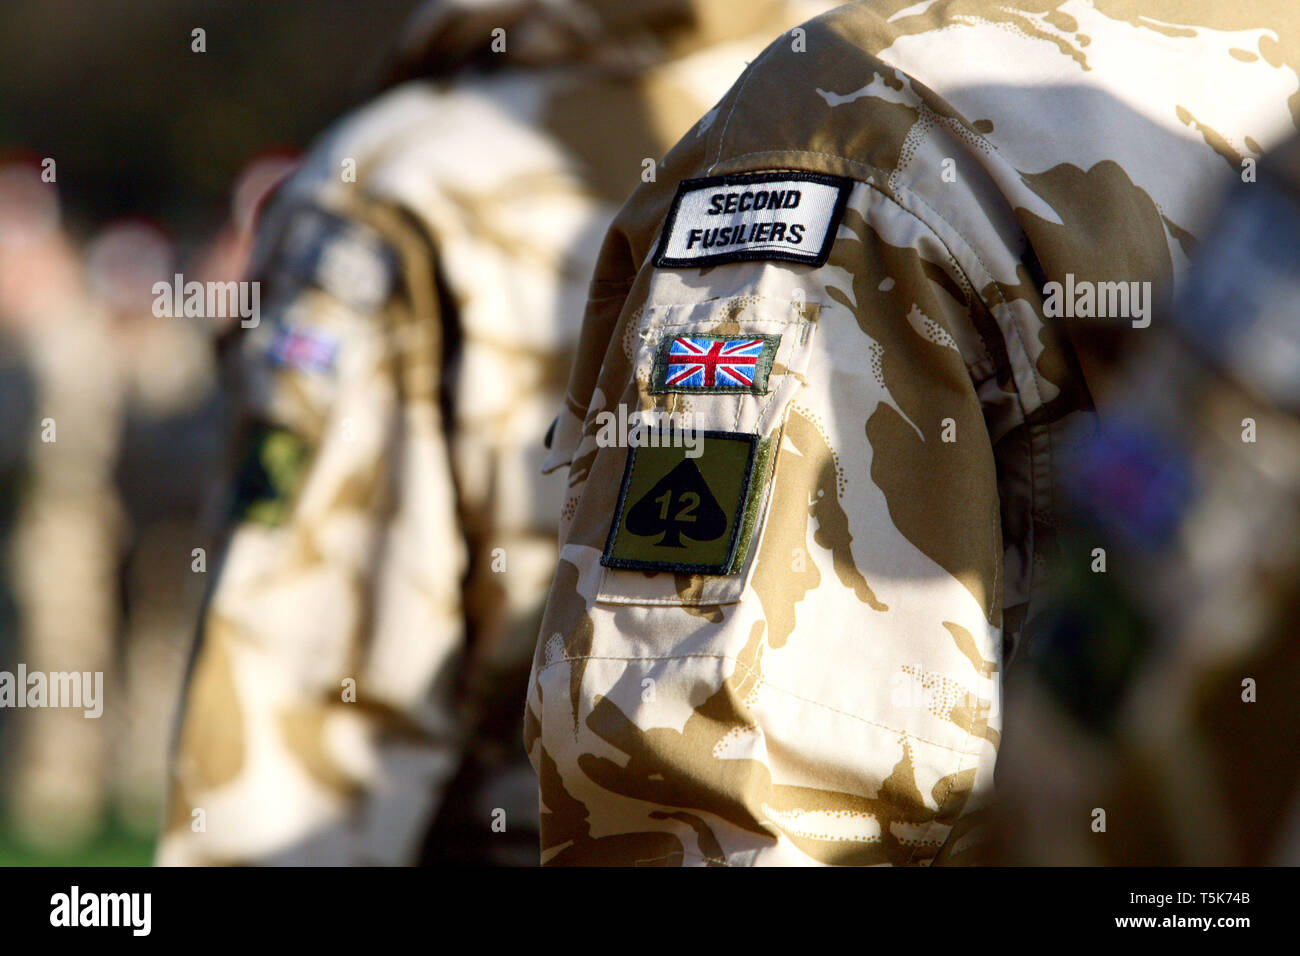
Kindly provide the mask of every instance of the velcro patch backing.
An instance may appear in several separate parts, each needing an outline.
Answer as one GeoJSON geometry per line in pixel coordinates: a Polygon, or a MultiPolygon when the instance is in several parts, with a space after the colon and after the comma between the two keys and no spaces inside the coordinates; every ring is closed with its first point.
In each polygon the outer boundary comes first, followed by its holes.
{"type": "Polygon", "coordinates": [[[754,434],[713,431],[699,432],[698,457],[688,458],[686,445],[630,447],[620,494],[601,562],[607,568],[709,574],[734,574],[733,559],[744,520],[758,439],[754,434]]]}
{"type": "Polygon", "coordinates": [[[843,177],[790,171],[729,175],[685,180],[679,185],[653,260],[659,267],[695,267],[736,261],[783,260],[819,266],[825,264],[853,182],[843,177]]]}

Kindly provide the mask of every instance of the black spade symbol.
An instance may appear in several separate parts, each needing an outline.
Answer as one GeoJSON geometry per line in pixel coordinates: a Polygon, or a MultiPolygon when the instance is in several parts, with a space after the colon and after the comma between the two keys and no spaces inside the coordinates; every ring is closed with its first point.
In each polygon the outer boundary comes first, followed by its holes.
{"type": "Polygon", "coordinates": [[[625,526],[632,533],[639,536],[664,535],[655,546],[677,548],[684,547],[680,535],[702,542],[716,540],[727,528],[727,518],[692,459],[684,459],[648,491],[629,511],[625,526]]]}

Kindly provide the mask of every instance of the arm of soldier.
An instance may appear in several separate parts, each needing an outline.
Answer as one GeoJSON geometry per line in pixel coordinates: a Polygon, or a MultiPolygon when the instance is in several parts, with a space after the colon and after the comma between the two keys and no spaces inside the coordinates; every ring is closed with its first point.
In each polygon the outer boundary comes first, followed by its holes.
{"type": "Polygon", "coordinates": [[[264,273],[268,308],[257,327],[244,330],[240,358],[246,367],[248,410],[229,544],[207,601],[174,764],[170,816],[159,858],[162,863],[408,863],[458,757],[459,735],[449,685],[464,639],[459,589],[465,563],[439,403],[439,322],[429,250],[415,230],[387,209],[361,208],[339,215],[308,206],[271,214],[266,227],[277,236],[264,273]]]}
{"type": "MultiPolygon", "coordinates": [[[[544,861],[554,863],[902,863],[931,861],[989,790],[997,732],[1001,549],[997,476],[980,394],[997,383],[979,331],[990,315],[942,243],[918,218],[866,184],[854,182],[824,265],[732,260],[702,270],[643,264],[628,295],[592,300],[586,326],[611,333],[585,337],[574,382],[596,367],[589,401],[570,395],[570,471],[561,556],[535,658],[524,734],[541,786],[544,861]],[[697,374],[682,353],[720,355],[732,347],[757,361],[730,366],[740,388],[719,388],[721,364],[697,374]],[[637,410],[679,417],[678,441],[623,425],[637,410]]],[[[605,257],[626,255],[610,243],[605,257]]]]}

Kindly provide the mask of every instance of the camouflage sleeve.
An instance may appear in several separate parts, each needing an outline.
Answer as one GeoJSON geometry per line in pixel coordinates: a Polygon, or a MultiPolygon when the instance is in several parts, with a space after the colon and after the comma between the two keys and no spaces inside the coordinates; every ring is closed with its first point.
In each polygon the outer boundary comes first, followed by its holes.
{"type": "Polygon", "coordinates": [[[336,211],[286,200],[266,220],[270,254],[260,272],[266,308],[255,327],[242,330],[239,349],[248,407],[228,544],[207,600],[174,763],[169,818],[158,860],[164,864],[262,863],[385,864],[409,862],[458,758],[460,737],[450,678],[464,645],[460,584],[466,562],[439,399],[441,342],[431,253],[422,236],[397,213],[370,205],[336,211]]]}
{"type": "Polygon", "coordinates": [[[656,254],[640,265],[612,232],[593,289],[575,380],[591,377],[589,403],[569,394],[552,463],[570,465],[560,561],[537,648],[525,720],[525,741],[540,779],[544,862],[555,864],[917,864],[967,854],[989,795],[999,727],[1003,560],[996,459],[986,414],[1004,388],[990,311],[945,246],[924,223],[872,185],[846,179],[782,173],[718,178],[693,205],[680,192],[656,254]],[[818,180],[828,189],[822,208],[802,213],[806,246],[826,240],[820,255],[703,254],[704,241],[725,249],[729,237],[706,229],[709,204],[790,202],[771,195],[799,188],[810,203],[818,180]]]}

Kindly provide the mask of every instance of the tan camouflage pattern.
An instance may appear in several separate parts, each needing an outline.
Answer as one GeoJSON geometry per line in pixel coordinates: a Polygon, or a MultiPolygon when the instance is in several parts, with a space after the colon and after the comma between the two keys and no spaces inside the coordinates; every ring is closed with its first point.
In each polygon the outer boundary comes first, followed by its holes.
{"type": "Polygon", "coordinates": [[[27,448],[14,480],[14,524],[3,561],[11,575],[19,641],[14,662],[34,672],[89,672],[101,684],[97,717],[64,707],[5,710],[9,757],[3,795],[13,832],[26,844],[68,854],[85,848],[109,817],[144,836],[154,833],[164,796],[170,720],[182,678],[197,600],[187,554],[197,543],[186,525],[182,487],[200,469],[194,455],[202,440],[167,449],[170,473],[183,476],[179,482],[157,482],[138,466],[147,429],[190,412],[211,393],[211,342],[196,323],[150,315],[147,279],[142,302],[121,264],[141,262],[140,249],[166,255],[166,246],[149,228],[124,221],[107,226],[82,248],[60,227],[56,189],[24,166],[0,167],[0,329],[31,377],[32,406],[6,408],[8,439],[27,448]],[[125,255],[110,252],[124,241],[132,243],[125,255]],[[33,187],[44,202],[31,203],[33,187]]]}
{"type": "Polygon", "coordinates": [[[1069,324],[1044,316],[1045,281],[1151,281],[1156,291],[1181,281],[1215,188],[1293,127],[1300,112],[1300,17],[1284,3],[938,2],[851,3],[774,42],[664,162],[673,173],[637,190],[607,237],[587,308],[582,340],[548,465],[569,468],[560,558],[534,660],[524,739],[540,779],[544,864],[916,864],[978,860],[1000,736],[1002,677],[1042,586],[1056,526],[1052,455],[1065,424],[1092,407],[1069,324]],[[605,569],[600,563],[627,451],[597,444],[598,415],[621,405],[691,413],[700,427],[747,431],[778,443],[760,531],[739,575],[709,577],[605,569]],[[678,181],[687,177],[778,170],[830,173],[856,181],[824,267],[767,261],[659,270],[649,260],[678,181]],[[647,383],[652,346],[667,329],[782,334],[769,396],[652,395],[647,383]]]}
{"type": "MultiPolygon", "coordinates": [[[[1105,543],[1111,560],[1105,574],[1092,576],[1090,596],[1114,603],[1099,582],[1114,575],[1121,598],[1146,614],[1155,637],[1152,652],[1134,671],[1105,733],[1074,718],[1036,667],[1023,670],[1006,714],[1025,729],[1009,740],[999,770],[1002,860],[1019,864],[1128,865],[1295,865],[1300,862],[1300,711],[1300,649],[1293,632],[1300,606],[1300,404],[1295,401],[1300,355],[1283,330],[1297,328],[1296,252],[1246,200],[1267,205],[1300,226],[1300,139],[1266,154],[1257,179],[1232,191],[1207,233],[1193,267],[1227,288],[1234,315],[1206,307],[1230,348],[1210,354],[1190,335],[1132,335],[1110,349],[1123,360],[1099,400],[1099,418],[1125,416],[1185,450],[1195,482],[1170,540],[1142,550],[1086,524],[1077,536],[1089,547],[1105,543]],[[1278,261],[1265,264],[1245,240],[1245,221],[1279,252],[1278,261]],[[1097,810],[1105,811],[1104,828],[1092,826],[1097,810]]],[[[1165,327],[1180,328],[1198,303],[1191,294],[1173,305],[1165,327]]]]}
{"type": "MultiPolygon", "coordinates": [[[[279,194],[262,230],[263,322],[240,334],[253,417],[289,428],[312,447],[310,462],[285,525],[236,527],[208,605],[176,755],[170,818],[158,857],[160,863],[410,863],[420,858],[422,839],[466,753],[480,765],[482,778],[464,806],[441,808],[486,830],[499,810],[507,833],[532,832],[526,862],[536,862],[537,793],[519,739],[519,712],[545,594],[556,563],[556,522],[564,481],[540,476],[544,437],[561,397],[601,236],[638,177],[715,101],[774,34],[810,15],[808,4],[622,4],[623,14],[680,6],[671,37],[652,23],[638,39],[664,39],[655,55],[613,63],[552,52],[542,70],[522,62],[446,86],[419,79],[399,86],[345,120],[315,147],[302,170],[279,194]],[[288,275],[275,265],[303,208],[324,209],[383,242],[399,263],[394,294],[373,308],[288,275]],[[334,336],[342,344],[333,374],[271,368],[265,355],[276,322],[334,336]],[[697,20],[714,28],[705,45],[683,43],[697,20]],[[347,160],[355,161],[356,183],[339,180],[347,160]],[[355,702],[343,699],[348,680],[355,682],[355,702]]],[[[461,41],[482,47],[500,19],[477,16],[493,4],[443,4],[463,10],[461,41]]],[[[507,49],[516,60],[528,27],[556,26],[554,4],[518,4],[542,19],[509,22],[507,49]]],[[[600,34],[584,37],[585,50],[599,49],[600,34]]]]}
{"type": "MultiPolygon", "coordinates": [[[[119,621],[116,566],[125,524],[113,480],[124,397],[108,315],[82,285],[79,272],[73,280],[55,283],[25,307],[26,315],[6,317],[20,328],[22,346],[37,388],[38,406],[29,430],[29,452],[8,558],[21,625],[19,657],[31,671],[97,671],[105,674],[105,697],[114,674],[114,637],[119,621]]],[[[13,747],[6,796],[16,831],[33,844],[58,848],[75,847],[95,833],[107,810],[116,714],[109,708],[99,719],[86,719],[82,710],[51,708],[15,711],[10,731],[13,747]]]]}

